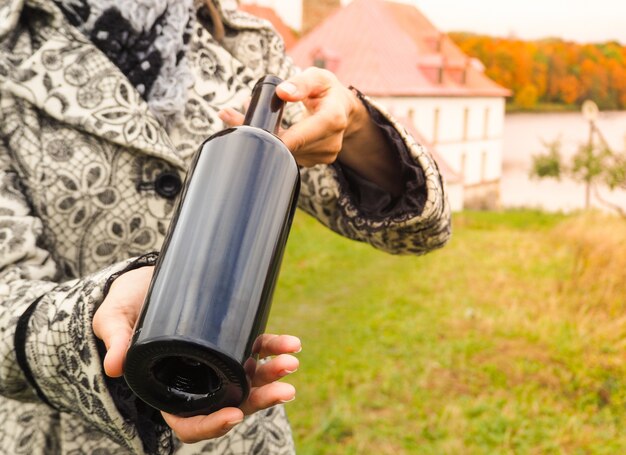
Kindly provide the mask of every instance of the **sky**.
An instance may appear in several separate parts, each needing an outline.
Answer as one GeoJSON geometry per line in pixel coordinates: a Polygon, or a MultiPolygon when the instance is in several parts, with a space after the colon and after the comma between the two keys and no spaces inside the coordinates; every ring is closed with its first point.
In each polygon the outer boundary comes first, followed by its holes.
{"type": "Polygon", "coordinates": [[[507,0],[477,0],[473,1],[451,0],[405,0],[404,3],[411,3],[418,7],[436,26],[444,31],[468,31],[499,36],[516,36],[523,39],[533,39],[549,37],[556,37],[579,42],[596,42],[614,40],[626,45],[626,2],[622,0],[528,0],[521,1],[507,0]]]}
{"type": "MultiPolygon", "coordinates": [[[[442,32],[467,31],[497,36],[516,36],[523,39],[535,39],[549,37],[556,37],[579,42],[595,42],[616,40],[626,46],[626,0],[438,0],[395,0],[416,5],[442,32]]],[[[285,22],[293,28],[298,29],[301,19],[301,0],[240,0],[247,4],[253,2],[270,6],[281,13],[285,22]]],[[[352,0],[341,0],[344,5],[352,0]]]]}

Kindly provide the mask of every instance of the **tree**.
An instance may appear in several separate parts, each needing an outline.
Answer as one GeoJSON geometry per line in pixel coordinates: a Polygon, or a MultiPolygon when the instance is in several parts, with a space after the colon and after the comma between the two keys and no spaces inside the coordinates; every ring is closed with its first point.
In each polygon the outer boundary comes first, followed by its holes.
{"type": "Polygon", "coordinates": [[[516,93],[514,97],[514,104],[521,108],[528,109],[536,106],[538,97],[538,91],[536,87],[532,84],[528,84],[516,93]]]}
{"type": "Polygon", "coordinates": [[[567,104],[572,104],[576,102],[579,97],[580,93],[580,83],[578,79],[572,75],[568,75],[563,77],[559,85],[560,85],[559,89],[562,101],[567,104]]]}
{"type": "Polygon", "coordinates": [[[531,176],[542,178],[553,178],[560,180],[562,173],[562,169],[563,165],[560,150],[561,145],[559,140],[554,140],[556,141],[546,143],[544,141],[544,146],[548,147],[548,153],[541,155],[535,155],[532,157],[533,161],[531,176]]]}
{"type": "Polygon", "coordinates": [[[451,37],[465,53],[482,61],[485,67],[485,74],[498,83],[512,90],[514,94],[513,102],[519,107],[535,108],[538,103],[559,103],[571,106],[580,104],[584,99],[592,99],[603,109],[613,109],[626,108],[626,47],[617,42],[609,42],[601,44],[583,44],[555,39],[547,39],[527,42],[516,39],[497,38],[466,33],[452,33],[451,37]],[[531,103],[533,96],[537,100],[531,103]],[[530,88],[534,87],[535,95],[530,88]],[[517,102],[518,97],[523,103],[517,102]]]}
{"type": "Polygon", "coordinates": [[[571,177],[574,181],[585,184],[585,208],[589,210],[592,191],[599,202],[626,218],[626,210],[602,198],[598,191],[598,186],[605,185],[612,190],[619,188],[626,189],[626,154],[619,154],[612,151],[602,137],[594,122],[590,120],[590,138],[588,143],[580,144],[577,152],[573,155],[568,163],[562,158],[560,141],[549,142],[544,144],[548,149],[546,153],[533,156],[533,162],[531,172],[531,177],[544,178],[554,178],[559,180],[563,176],[571,177]],[[594,134],[600,137],[600,143],[593,142],[594,134]]]}

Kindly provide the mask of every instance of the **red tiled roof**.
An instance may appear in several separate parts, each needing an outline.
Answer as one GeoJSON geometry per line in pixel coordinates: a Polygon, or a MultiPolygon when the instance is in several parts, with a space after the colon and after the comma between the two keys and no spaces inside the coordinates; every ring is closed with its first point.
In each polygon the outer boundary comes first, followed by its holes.
{"type": "Polygon", "coordinates": [[[294,31],[285,24],[273,9],[267,7],[263,7],[255,4],[240,4],[239,9],[255,16],[269,21],[280,35],[281,35],[284,41],[285,47],[288,50],[292,48],[297,42],[297,37],[294,31]]]}
{"type": "Polygon", "coordinates": [[[444,34],[438,31],[418,9],[409,5],[380,0],[355,0],[347,6],[338,10],[299,41],[289,53],[300,67],[312,66],[316,57],[324,59],[327,68],[334,72],[343,83],[353,85],[369,95],[383,96],[507,96],[511,93],[485,76],[479,65],[468,57],[444,34]]]}

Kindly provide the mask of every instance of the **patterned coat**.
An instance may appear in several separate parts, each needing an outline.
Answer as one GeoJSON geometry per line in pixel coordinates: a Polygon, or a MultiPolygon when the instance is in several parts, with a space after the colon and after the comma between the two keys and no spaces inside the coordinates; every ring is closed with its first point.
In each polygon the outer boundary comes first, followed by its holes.
{"type": "MultiPolygon", "coordinates": [[[[286,78],[295,71],[283,51],[282,42],[267,23],[235,11],[235,1],[216,1],[228,32],[222,44],[217,43],[199,20],[193,31],[188,57],[195,82],[190,89],[183,119],[165,128],[156,120],[139,94],[114,64],[72,26],[55,4],[45,0],[0,0],[0,423],[0,453],[6,454],[237,453],[293,453],[293,445],[282,406],[252,415],[222,439],[182,446],[155,412],[135,398],[120,380],[105,378],[102,368],[103,345],[92,334],[91,319],[113,278],[123,271],[155,261],[149,253],[160,248],[171,215],[177,190],[193,151],[207,136],[225,127],[216,114],[222,107],[240,107],[256,79],[267,72],[286,78]]],[[[364,208],[340,165],[322,165],[302,170],[301,208],[338,233],[393,253],[421,254],[443,245],[449,236],[449,212],[440,175],[431,157],[380,108],[365,100],[389,136],[401,143],[399,157],[414,174],[400,203],[383,211],[364,208]]],[[[298,112],[288,112],[291,120],[298,112]]]]}

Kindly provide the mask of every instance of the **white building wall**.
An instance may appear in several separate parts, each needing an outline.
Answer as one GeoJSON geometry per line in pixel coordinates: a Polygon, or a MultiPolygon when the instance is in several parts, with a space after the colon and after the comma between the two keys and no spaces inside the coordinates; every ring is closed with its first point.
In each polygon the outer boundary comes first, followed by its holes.
{"type": "Polygon", "coordinates": [[[424,140],[434,145],[441,156],[454,171],[462,175],[465,186],[500,180],[501,175],[502,155],[502,139],[504,122],[505,104],[504,98],[498,97],[382,97],[376,99],[387,107],[393,115],[412,119],[414,128],[423,136],[424,140]]]}
{"type": "Polygon", "coordinates": [[[462,176],[465,185],[473,185],[485,182],[491,182],[499,180],[501,176],[502,154],[502,145],[501,140],[492,140],[470,141],[462,143],[454,143],[450,142],[437,145],[437,150],[441,156],[455,172],[462,176]]]}
{"type": "Polygon", "coordinates": [[[451,183],[446,181],[446,190],[447,196],[451,211],[458,212],[463,210],[464,200],[464,196],[463,185],[459,182],[455,182],[451,183]]]}

